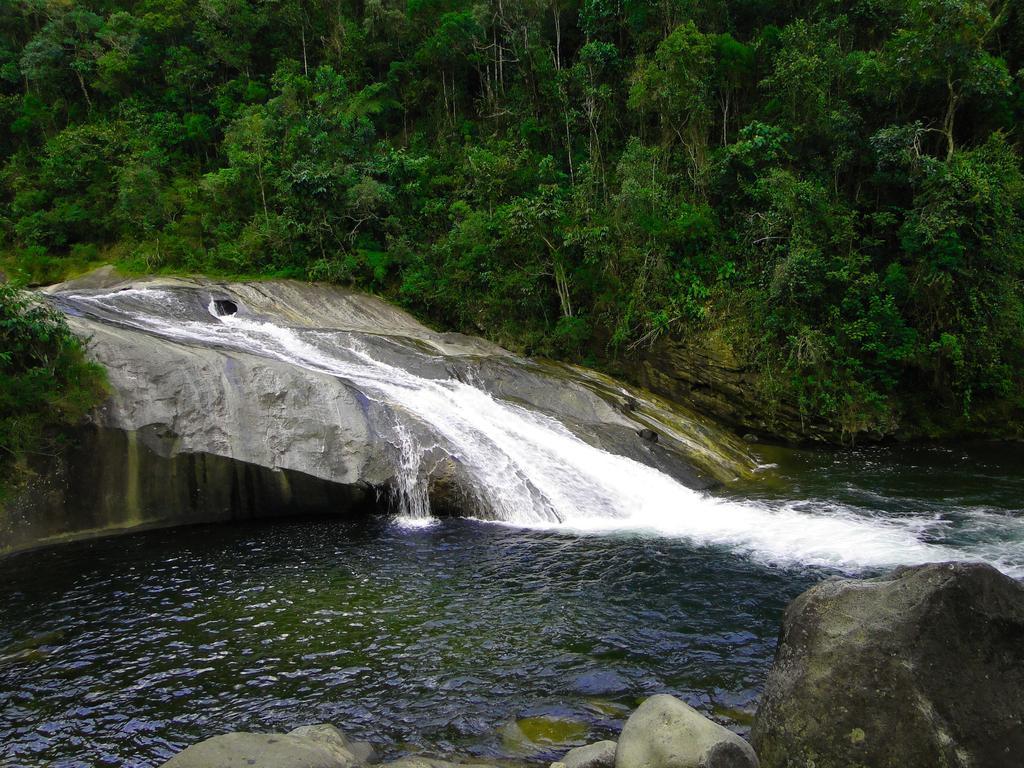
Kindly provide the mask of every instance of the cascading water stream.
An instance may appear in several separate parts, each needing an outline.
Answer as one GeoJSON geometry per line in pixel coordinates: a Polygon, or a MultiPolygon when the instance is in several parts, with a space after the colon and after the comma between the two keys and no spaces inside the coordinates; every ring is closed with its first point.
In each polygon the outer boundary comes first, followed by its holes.
{"type": "Polygon", "coordinates": [[[482,389],[454,378],[428,378],[377,359],[348,332],[288,327],[237,313],[223,314],[210,302],[211,319],[194,320],[174,292],[160,289],[132,289],[113,293],[83,294],[65,297],[80,307],[102,308],[104,318],[171,340],[251,353],[342,378],[394,416],[399,466],[398,499],[407,517],[422,520],[430,514],[425,482],[430,463],[447,455],[467,478],[484,515],[498,522],[530,527],[554,527],[583,532],[640,532],[685,538],[698,545],[720,546],[769,562],[823,565],[849,570],[955,559],[987,559],[1011,573],[1024,573],[1024,523],[1018,517],[1006,520],[1014,535],[956,546],[941,536],[948,521],[933,518],[872,516],[847,506],[727,500],[689,489],[659,470],[590,445],[551,416],[497,398],[482,389]]]}

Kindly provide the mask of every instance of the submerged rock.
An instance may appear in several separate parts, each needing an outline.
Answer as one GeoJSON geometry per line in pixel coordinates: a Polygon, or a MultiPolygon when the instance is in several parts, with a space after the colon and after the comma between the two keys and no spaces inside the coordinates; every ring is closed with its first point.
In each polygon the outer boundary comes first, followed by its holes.
{"type": "Polygon", "coordinates": [[[588,726],[583,722],[566,718],[547,715],[540,715],[523,718],[505,725],[501,730],[503,746],[509,753],[526,756],[546,751],[553,747],[564,747],[582,744],[588,732],[588,726]]]}
{"type": "Polygon", "coordinates": [[[175,757],[163,764],[162,768],[353,768],[362,763],[350,749],[350,744],[342,732],[331,725],[322,724],[298,728],[287,734],[230,733],[214,737],[189,747],[175,757]]]}
{"type": "Polygon", "coordinates": [[[559,764],[567,768],[614,768],[615,764],[617,745],[615,741],[605,740],[570,750],[562,759],[559,764]]]}
{"type": "Polygon", "coordinates": [[[577,676],[573,686],[574,690],[582,694],[604,696],[611,695],[624,694],[631,690],[631,683],[626,677],[613,670],[591,670],[577,676]]]}
{"type": "Polygon", "coordinates": [[[873,768],[1019,768],[1024,757],[1024,586],[987,565],[946,563],[899,569],[890,575],[874,579],[825,581],[802,594],[787,608],[779,647],[750,736],[765,768],[847,768],[851,766],[873,768]]]}
{"type": "Polygon", "coordinates": [[[669,695],[657,695],[646,699],[627,721],[620,736],[616,753],[615,768],[758,768],[758,759],[752,747],[738,735],[713,722],[685,703],[669,695]]]}

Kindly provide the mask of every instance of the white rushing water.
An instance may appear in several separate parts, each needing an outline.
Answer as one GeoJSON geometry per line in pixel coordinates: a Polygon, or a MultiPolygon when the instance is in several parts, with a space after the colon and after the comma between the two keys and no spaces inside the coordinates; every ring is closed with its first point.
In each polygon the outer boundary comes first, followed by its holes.
{"type": "Polygon", "coordinates": [[[157,309],[179,300],[173,292],[156,289],[136,289],[107,294],[72,296],[72,300],[121,312],[119,320],[164,338],[239,350],[344,378],[393,413],[401,466],[397,495],[410,523],[430,520],[425,475],[440,451],[453,457],[471,480],[477,500],[494,521],[512,525],[595,534],[621,533],[682,537],[698,545],[720,546],[770,563],[820,565],[851,571],[896,565],[962,559],[985,559],[1014,575],[1024,575],[1024,520],[1004,517],[1004,524],[1017,527],[1013,534],[966,536],[963,545],[941,544],[948,521],[938,516],[886,517],[843,505],[727,500],[687,488],[656,469],[589,445],[550,416],[496,398],[479,388],[452,378],[428,379],[375,358],[344,332],[291,328],[238,315],[218,317],[216,322],[178,319],[173,311],[144,313],[127,309],[142,300],[157,309]]]}

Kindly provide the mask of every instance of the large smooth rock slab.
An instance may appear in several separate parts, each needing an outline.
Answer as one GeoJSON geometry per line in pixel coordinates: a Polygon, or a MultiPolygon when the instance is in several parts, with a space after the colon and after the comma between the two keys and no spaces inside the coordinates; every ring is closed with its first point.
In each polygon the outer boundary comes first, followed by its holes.
{"type": "MultiPolygon", "coordinates": [[[[459,382],[543,419],[551,417],[584,442],[661,470],[688,487],[702,488],[752,472],[756,465],[743,444],[703,418],[582,368],[519,357],[485,340],[431,330],[400,309],[371,296],[333,286],[287,281],[237,283],[162,277],[126,279],[109,268],[45,290],[50,301],[67,314],[71,328],[88,341],[89,354],[107,369],[111,397],[93,412],[68,449],[36,469],[36,480],[0,509],[0,555],[45,544],[142,528],[290,514],[362,515],[378,500],[403,502],[408,510],[492,517],[506,514],[480,469],[481,457],[468,450],[462,418],[444,409],[459,382]],[[417,397],[396,396],[396,381],[417,397]]],[[[488,428],[477,423],[476,445],[488,444],[488,428]]],[[[540,489],[531,484],[528,490],[544,512],[540,489]]]]}
{"type": "Polygon", "coordinates": [[[669,695],[657,695],[646,699],[627,721],[620,736],[616,753],[615,768],[758,768],[758,759],[752,747],[738,735],[713,722],[685,703],[669,695]]]}
{"type": "Polygon", "coordinates": [[[865,580],[840,580],[821,583],[798,597],[786,610],[779,648],[750,736],[765,768],[852,768],[1019,768],[1024,762],[1024,586],[987,565],[946,563],[899,569],[888,576],[865,580]]]}
{"type": "Polygon", "coordinates": [[[287,734],[262,734],[242,732],[223,734],[191,746],[164,764],[161,768],[353,768],[360,763],[350,750],[348,741],[338,729],[328,724],[301,727],[287,734]]]}

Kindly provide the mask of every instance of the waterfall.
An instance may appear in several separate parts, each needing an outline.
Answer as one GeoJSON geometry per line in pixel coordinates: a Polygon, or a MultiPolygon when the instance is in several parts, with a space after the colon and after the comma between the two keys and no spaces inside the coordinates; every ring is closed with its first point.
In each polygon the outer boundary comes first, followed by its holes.
{"type": "Polygon", "coordinates": [[[209,300],[208,316],[198,317],[176,291],[154,288],[65,295],[65,306],[179,343],[210,346],[261,356],[341,378],[390,414],[398,480],[393,493],[404,517],[421,521],[430,517],[429,476],[440,460],[454,465],[475,500],[471,512],[494,522],[534,528],[553,528],[589,534],[621,533],[681,537],[701,546],[716,546],[771,562],[825,565],[853,570],[898,564],[974,558],[999,559],[1001,553],[937,543],[931,535],[943,522],[873,515],[840,504],[778,503],[726,499],[688,488],[658,469],[591,445],[553,416],[498,397],[479,386],[451,376],[430,378],[379,358],[353,332],[284,325],[240,311],[225,312],[222,300],[209,300]]]}

